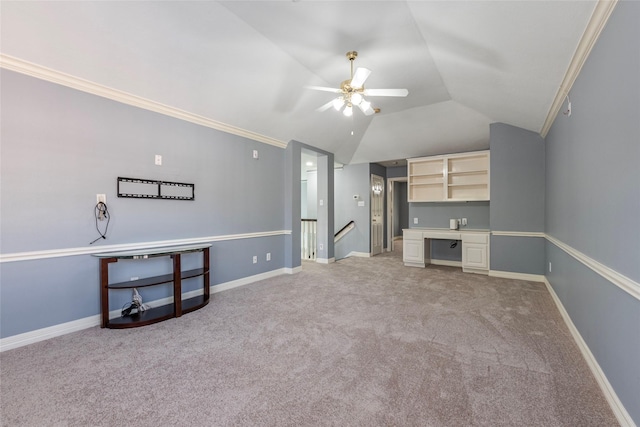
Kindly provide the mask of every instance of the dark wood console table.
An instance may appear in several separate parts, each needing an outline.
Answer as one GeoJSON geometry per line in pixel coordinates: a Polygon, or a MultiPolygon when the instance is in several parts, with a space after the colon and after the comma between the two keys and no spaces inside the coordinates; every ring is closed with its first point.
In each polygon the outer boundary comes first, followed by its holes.
{"type": "Polygon", "coordinates": [[[101,327],[116,328],[127,328],[143,326],[172,318],[198,309],[204,306],[209,302],[210,290],[209,263],[209,256],[211,244],[199,244],[113,252],[99,253],[93,255],[100,259],[101,317],[101,327]],[[133,315],[109,319],[109,290],[139,288],[157,285],[173,282],[173,302],[159,307],[154,307],[133,315]],[[109,283],[109,265],[120,260],[142,260],[169,255],[173,261],[173,271],[169,274],[116,283],[109,283]],[[182,295],[181,281],[185,279],[203,276],[203,294],[183,300],[182,295]],[[197,269],[181,271],[181,254],[203,252],[203,267],[197,269]]]}

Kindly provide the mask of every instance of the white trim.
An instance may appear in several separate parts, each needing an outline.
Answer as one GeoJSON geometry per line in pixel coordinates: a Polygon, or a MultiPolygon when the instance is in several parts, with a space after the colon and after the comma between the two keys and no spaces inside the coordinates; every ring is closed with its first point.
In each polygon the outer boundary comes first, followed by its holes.
{"type": "Polygon", "coordinates": [[[294,274],[298,273],[302,271],[302,266],[297,266],[299,267],[289,268],[284,268],[284,273],[287,274],[294,274]]]}
{"type": "MultiPolygon", "coordinates": [[[[88,317],[16,335],[0,339],[0,352],[2,352],[81,330],[101,325],[101,315],[94,315],[88,317]]],[[[212,294],[228,290],[288,273],[290,269],[283,268],[211,286],[210,291],[212,294]]],[[[144,303],[151,307],[155,307],[167,304],[173,302],[173,296],[164,298],[144,303]]],[[[189,298],[203,294],[203,290],[199,289],[181,294],[183,299],[189,298]]],[[[110,311],[109,316],[111,318],[120,317],[121,309],[110,311]]],[[[297,267],[298,271],[302,267],[297,267]]]]}
{"type": "Polygon", "coordinates": [[[165,115],[203,126],[282,148],[286,148],[287,143],[276,139],[214,120],[209,118],[147,99],[122,91],[105,86],[33,63],[5,54],[0,53],[0,67],[36,78],[65,86],[81,91],[136,107],[165,115]]]}
{"type": "Polygon", "coordinates": [[[556,246],[564,251],[600,275],[607,280],[616,285],[629,294],[639,300],[640,300],[640,283],[637,282],[604,265],[575,249],[547,234],[545,238],[556,246]]]}
{"type": "Polygon", "coordinates": [[[351,251],[351,252],[347,254],[345,258],[352,257],[357,257],[368,258],[372,256],[371,253],[370,253],[351,251]]]}
{"type": "Polygon", "coordinates": [[[545,238],[545,234],[544,232],[540,232],[508,231],[491,231],[491,235],[499,236],[520,237],[528,237],[545,238]]]}
{"type": "Polygon", "coordinates": [[[599,0],[595,6],[593,13],[582,36],[556,95],[548,113],[540,133],[543,138],[547,135],[556,117],[575,81],[606,23],[614,8],[618,0],[599,0]]]}
{"type": "Polygon", "coordinates": [[[322,264],[327,264],[334,263],[335,261],[335,257],[333,257],[328,259],[322,258],[318,258],[317,257],[316,262],[322,264]]]}
{"type": "Polygon", "coordinates": [[[540,275],[524,273],[513,272],[494,270],[490,270],[488,276],[494,277],[512,279],[528,281],[539,282],[545,282],[545,275],[540,275]]]}
{"type": "Polygon", "coordinates": [[[52,338],[81,330],[100,325],[101,320],[99,315],[95,315],[84,318],[44,328],[16,335],[0,339],[0,352],[2,352],[52,338]]]}
{"type": "Polygon", "coordinates": [[[433,265],[437,265],[455,267],[462,267],[462,262],[460,261],[446,260],[435,259],[431,259],[429,263],[433,265]]]}
{"type": "Polygon", "coordinates": [[[546,277],[545,276],[544,282],[562,317],[580,350],[583,356],[602,391],[617,419],[622,427],[635,427],[634,422],[615,392],[591,351],[572,321],[568,313],[546,277]]]}
{"type": "Polygon", "coordinates": [[[42,259],[71,256],[86,255],[97,253],[144,249],[167,246],[182,245],[188,245],[213,242],[266,237],[291,234],[291,230],[277,230],[275,231],[235,234],[229,235],[209,236],[197,238],[166,240],[160,241],[110,245],[60,249],[36,251],[4,254],[0,254],[0,263],[42,259]]]}

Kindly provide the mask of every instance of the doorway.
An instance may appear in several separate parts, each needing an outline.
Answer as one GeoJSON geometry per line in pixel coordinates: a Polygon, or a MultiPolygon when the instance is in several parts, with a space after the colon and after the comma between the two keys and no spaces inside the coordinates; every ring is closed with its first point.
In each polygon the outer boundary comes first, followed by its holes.
{"type": "Polygon", "coordinates": [[[387,251],[402,251],[403,243],[403,239],[402,230],[408,228],[408,216],[407,177],[397,177],[387,179],[387,251]]]}
{"type": "Polygon", "coordinates": [[[384,179],[377,175],[372,174],[371,177],[371,239],[371,255],[374,256],[383,252],[384,244],[384,179]]]}

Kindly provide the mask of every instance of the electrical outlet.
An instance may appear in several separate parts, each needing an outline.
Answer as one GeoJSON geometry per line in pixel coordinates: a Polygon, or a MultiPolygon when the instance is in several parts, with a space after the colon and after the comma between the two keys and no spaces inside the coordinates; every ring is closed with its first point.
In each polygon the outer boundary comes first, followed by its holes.
{"type": "Polygon", "coordinates": [[[549,271],[551,274],[552,270],[552,264],[553,263],[549,262],[549,271]]]}
{"type": "Polygon", "coordinates": [[[257,262],[257,256],[253,256],[253,264],[256,264],[257,262]]]}
{"type": "Polygon", "coordinates": [[[418,224],[418,218],[414,218],[413,220],[413,224],[418,224]]]}
{"type": "Polygon", "coordinates": [[[467,218],[462,218],[462,225],[465,226],[467,225],[467,218]]]}
{"type": "Polygon", "coordinates": [[[319,245],[319,250],[322,251],[323,249],[323,245],[321,242],[319,245]]]}
{"type": "Polygon", "coordinates": [[[156,154],[155,157],[155,165],[161,166],[162,164],[162,155],[156,154]]]}
{"type": "Polygon", "coordinates": [[[97,203],[105,203],[106,205],[106,195],[104,194],[97,194],[96,197],[97,195],[96,201],[97,199],[97,203]]]}
{"type": "Polygon", "coordinates": [[[266,261],[270,261],[271,259],[271,253],[267,253],[266,256],[266,261]]]}
{"type": "Polygon", "coordinates": [[[253,159],[259,159],[259,155],[258,150],[253,150],[253,159]]]}

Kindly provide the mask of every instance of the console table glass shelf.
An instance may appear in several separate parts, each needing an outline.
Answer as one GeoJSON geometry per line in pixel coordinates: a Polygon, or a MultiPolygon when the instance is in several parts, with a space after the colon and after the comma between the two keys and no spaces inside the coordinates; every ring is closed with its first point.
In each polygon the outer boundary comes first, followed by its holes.
{"type": "Polygon", "coordinates": [[[199,244],[131,250],[93,254],[100,259],[101,310],[102,317],[101,326],[111,328],[128,328],[142,326],[166,320],[198,309],[206,305],[209,301],[210,292],[209,263],[209,255],[211,244],[199,244]],[[149,287],[173,282],[173,302],[159,307],[154,307],[133,315],[118,317],[109,319],[109,291],[127,289],[149,287]],[[109,283],[109,265],[120,260],[141,260],[159,257],[168,256],[172,258],[173,269],[172,273],[122,282],[109,283]],[[186,279],[194,278],[203,276],[203,294],[183,300],[181,282],[186,279]],[[181,255],[195,252],[203,252],[203,267],[199,268],[181,271],[181,255]]]}

